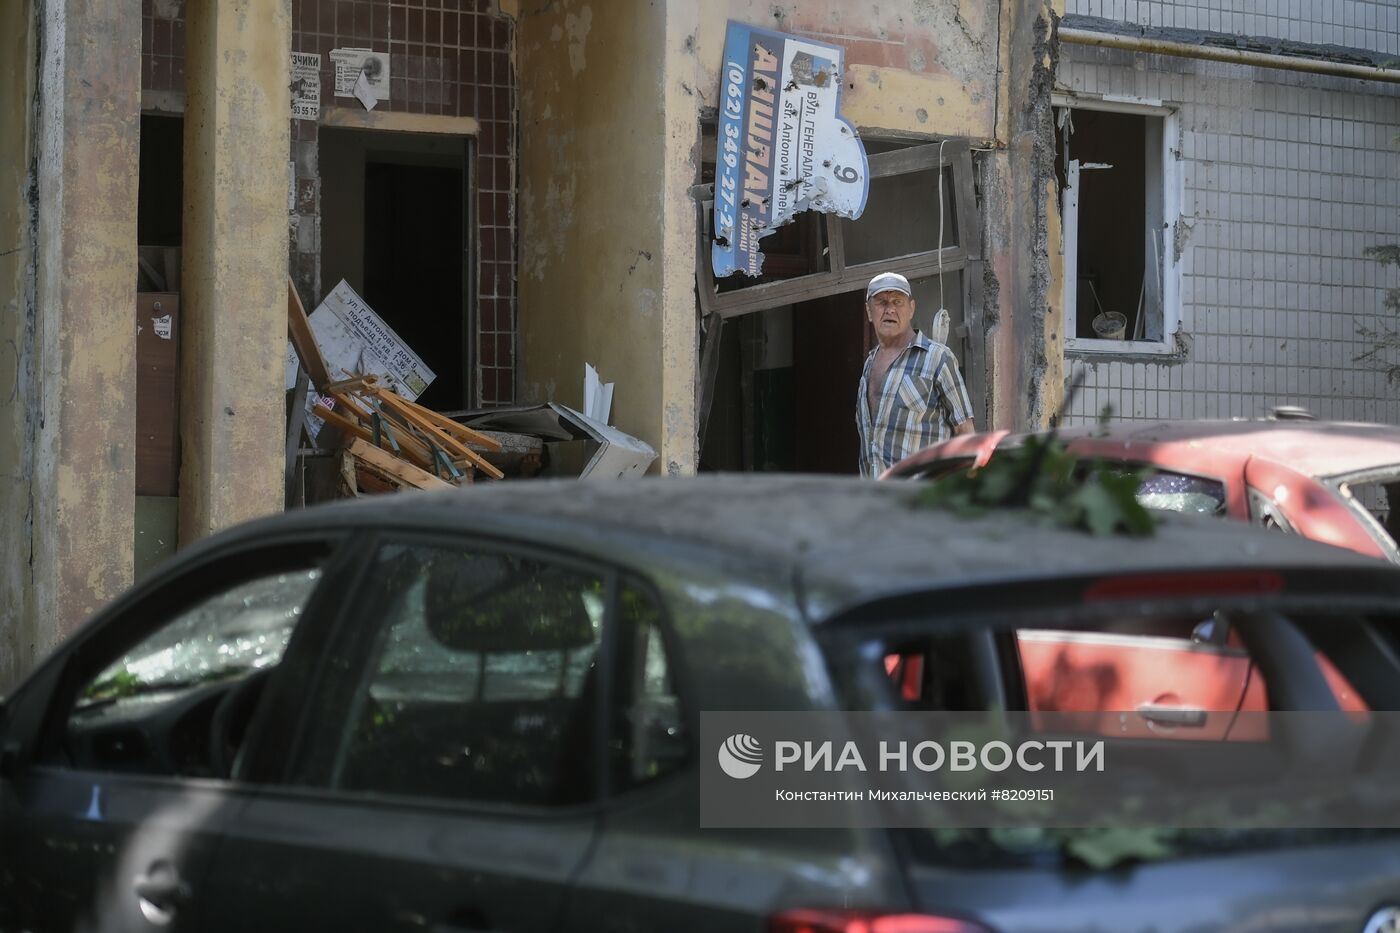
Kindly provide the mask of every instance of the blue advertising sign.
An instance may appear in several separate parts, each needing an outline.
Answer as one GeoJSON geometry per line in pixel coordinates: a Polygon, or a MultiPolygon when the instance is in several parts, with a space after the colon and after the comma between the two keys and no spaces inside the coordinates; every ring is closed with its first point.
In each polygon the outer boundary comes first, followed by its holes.
{"type": "Polygon", "coordinates": [[[828,212],[855,219],[864,211],[869,185],[867,156],[853,126],[839,115],[845,51],[838,46],[729,21],[725,47],[717,146],[712,263],[717,278],[739,272],[760,276],[763,260],[758,241],[805,209],[828,212]]]}

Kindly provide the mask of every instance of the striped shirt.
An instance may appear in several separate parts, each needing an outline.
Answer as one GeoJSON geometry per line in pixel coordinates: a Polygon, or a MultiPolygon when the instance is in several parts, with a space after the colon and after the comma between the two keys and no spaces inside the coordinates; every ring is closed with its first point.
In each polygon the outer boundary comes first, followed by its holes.
{"type": "Polygon", "coordinates": [[[896,462],[924,447],[949,438],[953,428],[972,417],[971,403],[954,355],[946,345],[934,342],[916,330],[914,339],[890,365],[876,399],[877,407],[872,419],[868,384],[878,347],[867,357],[860,382],[856,418],[860,439],[860,468],[863,476],[877,476],[896,462]]]}

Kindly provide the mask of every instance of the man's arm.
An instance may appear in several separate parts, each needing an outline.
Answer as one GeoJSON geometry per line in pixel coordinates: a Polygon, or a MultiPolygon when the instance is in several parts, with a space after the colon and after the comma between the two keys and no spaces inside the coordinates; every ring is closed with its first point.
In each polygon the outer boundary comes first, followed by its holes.
{"type": "Polygon", "coordinates": [[[976,430],[972,413],[972,405],[955,357],[951,350],[944,348],[946,359],[939,370],[934,388],[936,399],[940,404],[947,422],[951,427],[953,436],[971,434],[976,430]]]}

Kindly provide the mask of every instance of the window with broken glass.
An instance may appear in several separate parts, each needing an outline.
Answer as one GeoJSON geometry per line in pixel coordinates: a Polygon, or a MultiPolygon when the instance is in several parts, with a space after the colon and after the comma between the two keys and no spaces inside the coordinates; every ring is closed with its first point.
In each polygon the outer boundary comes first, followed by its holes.
{"type": "Polygon", "coordinates": [[[1175,162],[1176,113],[1158,105],[1061,98],[1056,109],[1057,171],[1060,188],[1064,267],[1063,301],[1068,321],[1068,346],[1071,350],[1170,354],[1176,350],[1172,336],[1177,329],[1179,292],[1175,234],[1178,205],[1175,162]]]}
{"type": "Polygon", "coordinates": [[[809,211],[762,240],[763,275],[755,279],[740,273],[716,280],[711,263],[713,228],[713,161],[704,163],[704,183],[693,188],[698,216],[697,280],[702,312],[726,318],[861,289],[874,275],[891,270],[912,279],[943,275],[944,307],[955,299],[947,291],[954,288],[960,306],[965,266],[980,257],[980,232],[977,220],[971,153],[965,139],[915,145],[866,139],[871,185],[865,210],[857,220],[809,211]]]}

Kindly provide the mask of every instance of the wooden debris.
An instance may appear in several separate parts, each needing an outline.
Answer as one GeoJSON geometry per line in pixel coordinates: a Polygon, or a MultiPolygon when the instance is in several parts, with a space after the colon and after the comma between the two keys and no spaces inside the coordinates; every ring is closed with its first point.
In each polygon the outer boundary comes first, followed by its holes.
{"type": "Polygon", "coordinates": [[[410,487],[421,489],[441,489],[452,488],[452,484],[395,456],[389,452],[373,446],[364,440],[358,438],[350,444],[349,452],[361,466],[382,479],[397,486],[410,487]]]}
{"type": "Polygon", "coordinates": [[[324,358],[321,353],[300,298],[289,275],[288,278],[288,325],[289,337],[304,367],[311,378],[313,386],[319,391],[328,386],[331,382],[324,358]]]}
{"type": "Polygon", "coordinates": [[[538,470],[539,455],[522,451],[503,452],[503,444],[489,433],[474,430],[393,391],[374,374],[360,374],[332,381],[297,293],[288,278],[288,322],[290,338],[323,403],[315,405],[312,412],[344,437],[355,464],[343,470],[345,492],[354,495],[385,483],[394,488],[437,488],[474,482],[478,473],[502,480],[506,474],[492,459],[515,464],[527,459],[538,470]],[[356,476],[368,482],[353,482],[356,476]]]}

